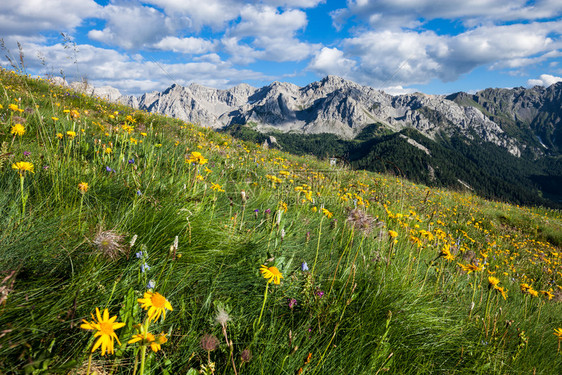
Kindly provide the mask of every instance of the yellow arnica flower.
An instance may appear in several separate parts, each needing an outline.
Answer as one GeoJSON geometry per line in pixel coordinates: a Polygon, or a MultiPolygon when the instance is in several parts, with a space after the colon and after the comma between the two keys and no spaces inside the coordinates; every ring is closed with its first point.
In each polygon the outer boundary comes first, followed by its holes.
{"type": "Polygon", "coordinates": [[[112,149],[108,147],[107,147],[104,152],[107,154],[108,154],[112,153],[112,149]]]}
{"type": "Polygon", "coordinates": [[[391,230],[388,231],[390,237],[392,238],[396,238],[398,236],[398,232],[391,230]]]}
{"type": "Polygon", "coordinates": [[[489,286],[495,288],[500,282],[501,281],[497,278],[493,276],[489,276],[491,277],[488,277],[489,286]]]}
{"type": "Polygon", "coordinates": [[[13,111],[17,111],[19,110],[18,105],[14,104],[9,104],[8,108],[13,111]]]}
{"type": "Polygon", "coordinates": [[[19,136],[23,136],[25,133],[26,132],[24,126],[21,124],[18,123],[11,127],[11,134],[17,135],[19,136]]]}
{"type": "Polygon", "coordinates": [[[25,172],[30,171],[28,172],[34,173],[34,165],[30,162],[18,162],[13,164],[12,165],[12,169],[17,170],[20,175],[20,176],[25,174],[25,172]]]}
{"type": "Polygon", "coordinates": [[[76,132],[72,131],[67,131],[66,133],[69,138],[72,139],[75,137],[76,137],[76,132]]]}
{"type": "Polygon", "coordinates": [[[448,261],[450,261],[454,260],[454,256],[450,251],[450,245],[446,244],[441,250],[440,256],[442,257],[448,261]]]}
{"type": "Polygon", "coordinates": [[[114,331],[126,325],[122,323],[115,322],[117,315],[109,319],[109,314],[108,309],[104,309],[103,318],[98,307],[96,310],[96,316],[92,315],[93,321],[89,322],[83,319],[83,323],[80,327],[87,330],[96,330],[93,337],[99,337],[92,349],[92,353],[101,345],[102,356],[104,356],[106,352],[109,354],[114,354],[114,338],[120,344],[119,340],[114,331]]]}
{"type": "Polygon", "coordinates": [[[327,218],[331,218],[333,215],[333,213],[332,213],[328,210],[324,208],[322,208],[322,212],[327,218]]]}
{"type": "Polygon", "coordinates": [[[192,152],[189,158],[186,159],[186,162],[189,163],[193,163],[201,165],[206,164],[208,160],[202,156],[202,154],[198,152],[192,152]]]}
{"type": "Polygon", "coordinates": [[[78,184],[78,189],[79,187],[80,192],[84,194],[85,193],[89,190],[89,186],[88,183],[84,182],[82,182],[78,184]]]}
{"type": "Polygon", "coordinates": [[[128,341],[129,344],[139,342],[143,345],[149,344],[153,352],[157,352],[161,349],[161,345],[168,341],[163,332],[156,337],[151,333],[147,332],[146,334],[141,333],[133,335],[132,339],[128,341]]]}
{"type": "Polygon", "coordinates": [[[555,331],[554,332],[553,334],[558,337],[559,340],[562,340],[562,328],[557,328],[553,330],[555,331]]]}
{"type": "Polygon", "coordinates": [[[56,136],[58,139],[62,139],[63,138],[63,134],[61,133],[57,133],[56,136]]]}
{"type": "Polygon", "coordinates": [[[272,266],[273,267],[268,267],[264,265],[263,264],[260,268],[260,273],[262,273],[264,278],[268,280],[268,283],[274,282],[274,284],[280,284],[280,279],[283,278],[283,277],[280,271],[276,267],[272,266]]]}
{"type": "Polygon", "coordinates": [[[164,296],[156,292],[146,291],[142,299],[137,299],[143,309],[148,310],[148,315],[149,319],[155,321],[159,319],[162,314],[163,318],[164,320],[166,315],[166,310],[174,311],[171,305],[164,296]]]}

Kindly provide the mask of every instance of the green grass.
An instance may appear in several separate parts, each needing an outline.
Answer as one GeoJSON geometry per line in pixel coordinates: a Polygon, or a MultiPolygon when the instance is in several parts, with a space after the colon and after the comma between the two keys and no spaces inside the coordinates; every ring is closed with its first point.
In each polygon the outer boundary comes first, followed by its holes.
{"type": "Polygon", "coordinates": [[[0,373],[85,373],[93,334],[79,326],[97,307],[127,324],[116,332],[122,345],[115,343],[115,354],[102,356],[100,350],[94,351],[92,368],[101,373],[132,374],[139,359],[139,344],[127,344],[146,315],[137,302],[151,281],[173,306],[164,319],[151,324],[151,333],[166,333],[168,340],[157,353],[148,350],[145,373],[166,374],[194,373],[213,362],[216,374],[259,374],[353,374],[466,374],[552,374],[562,371],[562,360],[554,330],[561,327],[562,278],[560,241],[561,213],[553,210],[512,206],[484,200],[469,194],[429,188],[389,176],[334,167],[310,157],[298,157],[271,150],[180,121],[104,102],[4,70],[0,72],[0,143],[4,144],[0,158],[0,282],[4,292],[0,311],[0,373]],[[258,271],[263,264],[277,267],[284,277],[279,285],[270,284],[265,302],[266,281],[258,271]],[[33,163],[34,173],[25,172],[23,196],[18,173],[11,165],[22,160],[33,163]],[[215,335],[220,345],[208,354],[199,343],[205,333],[215,335]],[[508,292],[505,300],[487,284],[492,274],[508,292]],[[231,345],[215,319],[221,308],[229,314],[226,331],[231,345]],[[198,166],[185,161],[194,152],[200,152],[209,162],[198,166]],[[27,129],[23,137],[11,135],[11,129],[17,120],[27,129]],[[520,292],[520,283],[529,284],[538,296],[520,292]],[[468,275],[459,264],[485,267],[468,275]],[[455,258],[449,262],[440,255],[448,247],[455,258]],[[81,194],[77,184],[87,181],[90,190],[81,194]],[[251,359],[244,363],[240,357],[245,350],[251,351],[251,359]],[[99,244],[112,235],[115,243],[99,244]],[[66,131],[75,131],[78,135],[71,140],[66,131]],[[15,104],[23,111],[13,111],[8,105],[15,104]]]}

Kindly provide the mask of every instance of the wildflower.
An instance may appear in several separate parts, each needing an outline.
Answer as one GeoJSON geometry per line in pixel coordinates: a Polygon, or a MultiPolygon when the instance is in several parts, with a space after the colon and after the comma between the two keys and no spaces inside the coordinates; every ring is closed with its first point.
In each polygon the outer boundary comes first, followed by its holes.
{"type": "Polygon", "coordinates": [[[109,319],[109,314],[108,309],[104,309],[103,318],[98,307],[96,310],[96,316],[92,315],[93,321],[89,322],[83,319],[83,323],[80,327],[87,330],[96,330],[94,337],[99,337],[91,351],[94,352],[101,345],[102,356],[104,356],[106,352],[112,354],[114,353],[114,338],[121,345],[117,336],[114,331],[126,325],[122,323],[115,322],[117,315],[109,319]]]}
{"type": "Polygon", "coordinates": [[[289,302],[288,305],[291,310],[297,305],[297,300],[293,298],[291,298],[287,301],[289,302]]]}
{"type": "Polygon", "coordinates": [[[201,338],[200,341],[201,348],[206,351],[209,352],[216,350],[219,344],[219,340],[213,335],[205,333],[201,338]]]}
{"type": "Polygon", "coordinates": [[[217,314],[215,318],[216,322],[220,324],[223,327],[225,327],[227,323],[227,322],[231,320],[231,318],[224,308],[222,306],[218,308],[218,310],[217,314]]]}
{"type": "Polygon", "coordinates": [[[18,111],[19,109],[17,105],[15,104],[10,104],[9,103],[8,108],[13,111],[18,111]]]}
{"type": "Polygon", "coordinates": [[[206,164],[208,161],[208,159],[204,158],[200,152],[192,152],[189,158],[187,159],[186,160],[187,163],[193,163],[201,165],[206,164]]]}
{"type": "Polygon", "coordinates": [[[500,287],[497,286],[493,288],[498,291],[502,296],[504,299],[505,300],[507,296],[507,290],[502,287],[500,287]]]}
{"type": "Polygon", "coordinates": [[[147,285],[147,289],[154,289],[155,285],[155,281],[154,280],[150,280],[147,285]]]}
{"type": "Polygon", "coordinates": [[[301,266],[301,270],[304,272],[309,270],[309,268],[307,264],[307,262],[302,262],[301,266]]]}
{"type": "Polygon", "coordinates": [[[141,266],[141,272],[144,273],[152,268],[146,263],[143,263],[141,266]]]}
{"type": "Polygon", "coordinates": [[[325,293],[321,290],[317,290],[315,293],[316,296],[320,298],[322,298],[324,294],[325,293]]]}
{"type": "Polygon", "coordinates": [[[324,215],[325,216],[329,219],[333,216],[335,215],[326,209],[324,208],[322,208],[322,212],[324,215]]]}
{"type": "Polygon", "coordinates": [[[450,251],[450,245],[448,244],[446,244],[441,250],[440,256],[449,261],[450,261],[454,260],[454,256],[450,251]]]}
{"type": "Polygon", "coordinates": [[[211,184],[212,191],[213,190],[220,192],[225,192],[225,191],[220,184],[212,183],[211,184]]]}
{"type": "Polygon", "coordinates": [[[549,291],[545,291],[541,290],[540,293],[546,297],[549,301],[553,299],[554,295],[554,294],[549,291]]]}
{"type": "Polygon", "coordinates": [[[108,166],[106,166],[106,170],[107,172],[111,172],[112,170],[113,169],[108,166]]]}
{"type": "Polygon", "coordinates": [[[76,132],[72,131],[67,131],[66,133],[67,135],[71,140],[75,138],[76,136],[76,132]]]}
{"type": "Polygon", "coordinates": [[[133,157],[132,159],[128,160],[129,165],[130,164],[133,164],[135,161],[133,157]]]}
{"type": "Polygon", "coordinates": [[[268,280],[268,283],[271,283],[272,281],[276,284],[280,284],[280,279],[284,277],[282,275],[281,273],[275,266],[269,267],[262,265],[260,268],[260,273],[262,273],[264,278],[268,280]]]}
{"type": "Polygon", "coordinates": [[[106,231],[100,231],[96,236],[93,242],[94,244],[103,255],[110,259],[115,259],[124,253],[123,245],[122,243],[124,236],[112,230],[106,231]]]}
{"type": "Polygon", "coordinates": [[[142,194],[143,193],[139,190],[137,190],[136,194],[138,195],[136,196],[141,196],[142,194]]]}
{"type": "Polygon", "coordinates": [[[554,333],[553,334],[558,337],[559,340],[562,340],[562,328],[556,328],[558,329],[554,329],[554,333]]]}
{"type": "Polygon", "coordinates": [[[23,155],[27,157],[31,155],[31,152],[27,151],[25,151],[24,150],[23,155]]]}
{"type": "Polygon", "coordinates": [[[457,263],[461,268],[469,274],[474,271],[475,272],[481,271],[483,268],[480,266],[472,264],[464,265],[460,263],[457,263]]]}
{"type": "Polygon", "coordinates": [[[111,154],[112,152],[112,148],[108,147],[106,148],[105,148],[104,152],[107,154],[111,154]]]}
{"type": "Polygon", "coordinates": [[[34,165],[30,162],[19,162],[12,164],[12,169],[16,170],[21,175],[19,176],[24,176],[27,171],[34,173],[33,169],[34,165]]]}
{"type": "Polygon", "coordinates": [[[398,236],[398,232],[391,230],[389,230],[388,233],[391,238],[396,238],[398,236]]]}
{"type": "Polygon", "coordinates": [[[248,363],[252,358],[252,357],[251,353],[249,349],[246,349],[242,351],[241,356],[241,361],[244,363],[248,363]]]}
{"type": "MultiPolygon", "coordinates": [[[[131,246],[129,247],[133,247],[138,237],[139,236],[135,234],[132,238],[129,245],[131,246]]],[[[142,258],[142,251],[140,253],[142,258]]]]}
{"type": "Polygon", "coordinates": [[[53,122],[54,121],[57,121],[60,120],[56,117],[52,117],[53,122]]]}
{"type": "Polygon", "coordinates": [[[18,136],[22,136],[24,135],[26,131],[23,125],[18,123],[11,127],[11,134],[17,135],[18,136]]]}
{"type": "Polygon", "coordinates": [[[159,319],[161,314],[165,320],[166,310],[174,311],[171,305],[164,296],[156,292],[146,291],[142,299],[137,299],[143,309],[148,310],[148,315],[149,319],[155,321],[159,319]]]}
{"type": "Polygon", "coordinates": [[[141,333],[135,334],[132,339],[128,341],[129,344],[139,342],[143,345],[149,344],[153,352],[157,352],[161,349],[161,345],[168,341],[163,332],[156,338],[152,333],[148,332],[141,333]]]}
{"type": "Polygon", "coordinates": [[[59,132],[59,133],[56,134],[56,136],[58,139],[62,139],[63,138],[63,134],[59,132]]]}
{"type": "Polygon", "coordinates": [[[499,279],[493,276],[489,276],[491,277],[488,277],[489,287],[492,288],[496,288],[500,281],[499,279]]]}
{"type": "Polygon", "coordinates": [[[150,344],[150,346],[153,352],[158,352],[160,349],[161,351],[161,345],[166,343],[168,340],[166,337],[164,332],[163,332],[157,336],[150,344]]]}
{"type": "Polygon", "coordinates": [[[89,190],[89,186],[88,183],[84,182],[82,182],[78,184],[78,187],[81,193],[84,194],[89,190]]]}
{"type": "MultiPolygon", "coordinates": [[[[144,252],[140,251],[136,253],[135,252],[135,256],[139,259],[142,259],[143,255],[143,253],[144,252]]],[[[135,244],[133,243],[135,242],[131,241],[132,243],[131,247],[135,244]]],[[[134,238],[136,241],[136,234],[134,238]]]]}

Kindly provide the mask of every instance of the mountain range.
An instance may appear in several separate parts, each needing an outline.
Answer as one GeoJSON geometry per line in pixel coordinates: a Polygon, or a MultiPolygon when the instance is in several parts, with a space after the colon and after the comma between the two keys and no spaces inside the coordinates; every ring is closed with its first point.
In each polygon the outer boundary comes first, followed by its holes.
{"type": "Polygon", "coordinates": [[[164,114],[189,122],[199,124],[296,153],[313,153],[323,157],[334,156],[343,159],[354,167],[402,174],[418,182],[461,189],[468,188],[491,198],[511,200],[517,203],[559,205],[562,198],[562,82],[547,87],[537,86],[530,88],[491,88],[473,93],[460,92],[449,95],[431,95],[416,93],[395,96],[336,76],[329,76],[303,87],[278,81],[259,89],[243,83],[228,89],[216,89],[193,84],[186,87],[175,84],[161,92],[146,93],[140,96],[122,96],[112,88],[88,88],[87,92],[143,110],[164,114]]]}

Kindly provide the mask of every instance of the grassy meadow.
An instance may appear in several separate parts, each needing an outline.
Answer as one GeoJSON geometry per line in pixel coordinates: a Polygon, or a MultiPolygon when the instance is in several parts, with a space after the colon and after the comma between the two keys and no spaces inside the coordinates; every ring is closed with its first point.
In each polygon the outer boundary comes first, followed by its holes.
{"type": "Polygon", "coordinates": [[[48,82],[0,70],[0,374],[546,374],[562,374],[562,212],[540,208],[519,207],[482,199],[469,193],[432,189],[387,175],[354,171],[309,157],[298,157],[237,140],[203,127],[95,99],[48,82]]]}

